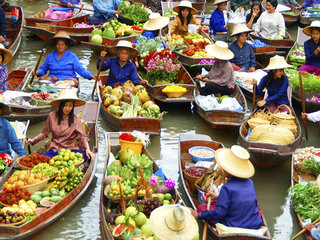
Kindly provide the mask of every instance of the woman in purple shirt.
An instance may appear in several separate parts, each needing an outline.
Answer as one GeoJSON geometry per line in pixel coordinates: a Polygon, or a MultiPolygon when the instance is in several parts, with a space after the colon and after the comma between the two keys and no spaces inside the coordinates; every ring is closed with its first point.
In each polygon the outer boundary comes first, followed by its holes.
{"type": "Polygon", "coordinates": [[[10,50],[6,49],[0,42],[0,92],[8,90],[7,82],[8,76],[8,70],[6,66],[4,65],[10,62],[12,58],[12,54],[11,54],[10,50]]]}

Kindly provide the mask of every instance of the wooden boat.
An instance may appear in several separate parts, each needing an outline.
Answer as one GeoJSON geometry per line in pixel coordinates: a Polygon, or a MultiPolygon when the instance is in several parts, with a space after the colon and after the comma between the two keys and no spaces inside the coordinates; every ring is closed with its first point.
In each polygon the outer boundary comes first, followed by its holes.
{"type": "Polygon", "coordinates": [[[282,12],[282,14],[284,18],[286,27],[292,26],[293,25],[297,23],[299,18],[300,12],[295,15],[289,14],[286,12],[282,12]]]}
{"type": "MultiPolygon", "coordinates": [[[[103,240],[111,240],[115,239],[110,231],[109,232],[108,223],[112,223],[114,218],[114,212],[110,211],[112,209],[116,209],[118,204],[119,203],[112,203],[110,199],[107,198],[104,194],[104,190],[106,185],[102,179],[101,189],[99,209],[100,223],[100,228],[101,236],[103,240]]],[[[111,155],[115,156],[119,152],[120,148],[119,137],[120,134],[115,132],[116,133],[110,133],[107,138],[108,140],[107,147],[108,145],[108,154],[106,157],[105,165],[103,173],[103,180],[107,176],[106,169],[111,159],[111,155]]],[[[150,154],[145,148],[143,152],[149,159],[153,161],[153,167],[155,173],[159,168],[155,161],[150,154]]],[[[184,205],[184,204],[179,194],[175,189],[170,192],[175,198],[175,202],[180,202],[178,203],[184,205]]]]}
{"type": "MultiPolygon", "coordinates": [[[[48,23],[58,21],[56,20],[44,18],[45,14],[45,13],[47,10],[48,9],[44,10],[43,10],[37,13],[25,18],[25,22],[27,27],[32,26],[36,26],[36,23],[48,23]]],[[[77,13],[74,13],[72,17],[67,19],[72,19],[78,17],[82,15],[82,9],[79,9],[81,10],[77,13]]],[[[82,8],[85,6],[82,4],[79,6],[82,8]]]]}
{"type": "MultiPolygon", "coordinates": [[[[63,199],[43,213],[37,217],[30,221],[25,223],[20,226],[6,226],[0,225],[0,239],[19,239],[26,238],[34,234],[40,230],[48,226],[61,217],[67,212],[78,202],[88,189],[94,178],[97,165],[97,154],[95,159],[90,159],[85,166],[84,175],[81,183],[80,183],[69,193],[63,199]]],[[[90,139],[89,144],[93,152],[97,152],[98,134],[98,124],[97,126],[99,103],[88,103],[85,105],[74,109],[76,113],[83,111],[84,120],[87,124],[89,129],[88,138],[90,139]]]]}
{"type": "MultiPolygon", "coordinates": [[[[189,148],[196,146],[203,146],[208,147],[214,150],[224,147],[222,143],[213,141],[209,136],[200,134],[191,134],[185,133],[187,134],[180,134],[179,141],[179,168],[181,179],[182,184],[186,195],[193,209],[196,211],[197,207],[199,204],[198,198],[198,194],[192,191],[189,183],[185,178],[183,174],[183,170],[189,165],[193,163],[191,157],[188,152],[189,148]]],[[[208,232],[211,239],[235,240],[240,239],[252,240],[254,239],[258,240],[259,239],[271,239],[270,234],[268,229],[264,236],[256,236],[244,234],[230,234],[221,236],[217,233],[215,228],[208,224],[208,232]]],[[[262,213],[263,225],[268,228],[265,218],[262,213]]],[[[201,222],[204,224],[204,221],[201,222]]],[[[200,223],[200,221],[197,222],[200,223]]]]}
{"type": "Polygon", "coordinates": [[[71,19],[68,19],[59,21],[43,23],[36,23],[35,26],[26,26],[26,28],[30,30],[32,34],[36,35],[40,38],[45,41],[47,41],[54,36],[57,31],[63,31],[67,32],[70,36],[72,38],[78,42],[79,43],[82,41],[88,41],[91,33],[94,28],[92,26],[85,28],[78,28],[73,26],[75,25],[73,24],[85,22],[83,23],[88,23],[88,19],[89,15],[85,15],[83,16],[75,17],[71,19]]]}
{"type": "Polygon", "coordinates": [[[8,81],[7,79],[8,88],[9,90],[20,91],[24,88],[25,88],[29,77],[32,72],[32,68],[21,67],[21,66],[16,70],[11,71],[8,75],[8,81]]]}
{"type": "MultiPolygon", "coordinates": [[[[197,113],[201,116],[200,117],[204,119],[208,125],[212,127],[223,128],[230,128],[239,127],[242,123],[244,121],[244,117],[247,111],[247,103],[245,98],[239,86],[235,84],[235,90],[231,97],[235,97],[236,99],[242,107],[244,109],[241,111],[219,110],[215,110],[207,111],[204,109],[195,101],[196,109],[197,113]]],[[[197,97],[196,96],[200,95],[199,90],[198,88],[195,92],[195,98],[197,97]]]]}
{"type": "Polygon", "coordinates": [[[97,85],[97,90],[99,102],[101,102],[101,106],[100,109],[102,116],[106,122],[109,127],[116,131],[131,132],[134,130],[136,130],[154,135],[159,135],[161,131],[160,124],[162,120],[162,117],[161,119],[149,118],[120,118],[113,114],[104,106],[102,102],[102,98],[100,94],[100,88],[105,85],[108,79],[108,75],[103,75],[105,76],[100,76],[100,80],[98,86],[97,85]]]}

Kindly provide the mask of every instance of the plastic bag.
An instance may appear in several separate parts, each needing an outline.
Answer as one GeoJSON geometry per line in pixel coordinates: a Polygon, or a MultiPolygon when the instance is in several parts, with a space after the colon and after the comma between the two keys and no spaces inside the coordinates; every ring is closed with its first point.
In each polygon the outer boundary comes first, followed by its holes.
{"type": "Polygon", "coordinates": [[[246,22],[245,11],[243,7],[240,11],[240,8],[237,8],[233,13],[232,9],[229,13],[229,16],[228,23],[236,23],[234,24],[244,23],[246,22]]]}
{"type": "Polygon", "coordinates": [[[198,33],[199,27],[198,25],[194,24],[188,24],[188,32],[191,33],[198,33]]]}

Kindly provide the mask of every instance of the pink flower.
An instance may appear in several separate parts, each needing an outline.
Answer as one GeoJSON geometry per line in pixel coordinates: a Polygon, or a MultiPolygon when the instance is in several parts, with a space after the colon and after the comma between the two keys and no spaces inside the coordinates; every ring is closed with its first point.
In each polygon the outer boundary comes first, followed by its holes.
{"type": "Polygon", "coordinates": [[[159,182],[158,177],[155,176],[151,176],[149,179],[149,183],[152,187],[153,186],[155,185],[159,182]]]}
{"type": "MultiPolygon", "coordinates": [[[[165,180],[165,186],[169,188],[173,188],[175,185],[175,181],[174,180],[169,178],[170,179],[165,180]]],[[[149,180],[150,182],[150,179],[149,180]]]]}

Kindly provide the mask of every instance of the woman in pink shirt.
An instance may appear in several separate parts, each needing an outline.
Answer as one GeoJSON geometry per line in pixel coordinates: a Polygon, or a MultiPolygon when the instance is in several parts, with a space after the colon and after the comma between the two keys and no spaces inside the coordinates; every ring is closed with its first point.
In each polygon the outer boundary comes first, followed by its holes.
{"type": "Polygon", "coordinates": [[[79,152],[83,154],[86,161],[87,157],[93,159],[95,155],[90,150],[85,131],[80,119],[74,114],[74,107],[80,106],[86,103],[84,100],[78,98],[77,95],[76,90],[70,89],[63,89],[65,90],[60,90],[58,98],[50,102],[51,106],[58,107],[58,111],[49,113],[46,124],[42,132],[32,139],[30,139],[25,143],[33,145],[48,137],[49,133],[51,133],[52,137],[49,147],[49,151],[43,154],[51,158],[58,154],[61,149],[69,149],[74,152],[79,152]],[[82,148],[82,152],[77,144],[77,139],[79,139],[82,148]]]}

